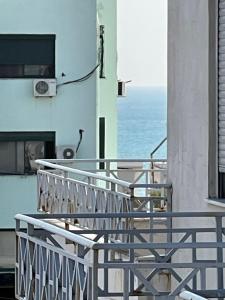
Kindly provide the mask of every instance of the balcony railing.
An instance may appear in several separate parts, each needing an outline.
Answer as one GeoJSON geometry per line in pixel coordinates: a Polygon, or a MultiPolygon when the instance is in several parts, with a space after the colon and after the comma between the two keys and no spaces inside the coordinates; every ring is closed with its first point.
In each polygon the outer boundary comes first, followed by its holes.
{"type": "Polygon", "coordinates": [[[64,214],[24,215],[16,215],[17,254],[16,261],[16,299],[36,299],[40,300],[49,299],[92,300],[120,297],[125,300],[131,299],[138,299],[144,296],[159,300],[172,299],[180,295],[187,296],[181,293],[185,290],[200,296],[208,298],[225,298],[225,293],[223,275],[225,267],[223,259],[225,229],[223,225],[225,213],[157,213],[158,217],[169,219],[173,224],[173,228],[113,229],[109,226],[101,230],[76,227],[76,220],[88,218],[104,220],[106,225],[117,220],[121,220],[125,223],[132,218],[149,219],[155,217],[155,213],[131,212],[127,213],[64,214]],[[183,218],[191,225],[186,228],[177,225],[183,218]],[[73,225],[67,225],[66,219],[74,220],[73,225]],[[151,233],[154,237],[151,243],[149,240],[151,233]],[[172,278],[173,285],[168,284],[172,278]],[[213,274],[214,280],[209,279],[213,274]],[[167,238],[168,234],[171,239],[167,238]]]}
{"type": "MultiPolygon", "coordinates": [[[[139,182],[143,174],[150,179],[149,172],[165,173],[166,169],[135,169],[131,171],[139,172],[138,178],[135,179],[135,183],[130,183],[114,177],[117,171],[117,177],[121,169],[110,168],[106,170],[99,169],[95,169],[89,172],[61,165],[60,163],[67,163],[80,164],[82,161],[48,161],[38,160],[37,163],[40,167],[44,167],[49,169],[40,169],[37,176],[38,184],[38,209],[43,212],[50,213],[116,213],[142,211],[146,211],[151,212],[165,210],[170,211],[171,205],[171,185],[166,183],[153,183],[149,180],[148,182],[139,182]],[[104,176],[98,173],[105,172],[104,176]]],[[[80,224],[84,227],[93,228],[93,226],[97,229],[104,228],[105,224],[99,220],[95,220],[87,218],[84,220],[80,220],[80,224]]],[[[113,164],[118,163],[118,160],[106,160],[104,163],[109,167],[113,164]]],[[[81,164],[87,163],[96,164],[96,160],[84,160],[81,164]]],[[[148,161],[142,159],[141,163],[148,161]]],[[[154,218],[151,221],[153,227],[154,218]]],[[[158,160],[153,162],[160,162],[158,160]]]]}

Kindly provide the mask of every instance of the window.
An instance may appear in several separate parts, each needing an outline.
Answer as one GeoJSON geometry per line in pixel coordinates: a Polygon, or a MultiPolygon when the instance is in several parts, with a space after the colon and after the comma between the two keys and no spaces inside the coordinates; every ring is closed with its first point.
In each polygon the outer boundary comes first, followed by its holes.
{"type": "Polygon", "coordinates": [[[55,35],[4,35],[0,34],[0,78],[55,78],[55,35]]]}
{"type": "Polygon", "coordinates": [[[0,174],[15,174],[32,174],[36,173],[37,167],[35,163],[35,159],[55,158],[55,132],[0,132],[0,174]]]}

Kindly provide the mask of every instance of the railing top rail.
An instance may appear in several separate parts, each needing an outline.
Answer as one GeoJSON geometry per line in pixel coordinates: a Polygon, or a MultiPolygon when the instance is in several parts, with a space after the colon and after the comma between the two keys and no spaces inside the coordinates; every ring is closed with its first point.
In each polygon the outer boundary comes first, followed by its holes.
{"type": "Polygon", "coordinates": [[[225,217],[225,212],[139,212],[117,213],[109,213],[109,211],[106,215],[106,213],[86,213],[64,214],[27,214],[26,216],[37,219],[76,219],[81,218],[79,219],[86,218],[140,218],[182,218],[213,217],[225,217]]]}
{"type": "Polygon", "coordinates": [[[51,224],[47,223],[44,221],[38,220],[38,218],[33,217],[25,215],[19,214],[18,213],[15,217],[15,219],[26,223],[30,225],[37,226],[37,227],[45,230],[54,234],[56,234],[65,238],[71,241],[92,249],[97,243],[90,240],[82,236],[78,235],[77,235],[66,230],[51,224]]]}
{"type": "Polygon", "coordinates": [[[138,159],[132,158],[130,159],[45,159],[41,161],[44,161],[52,163],[66,163],[70,164],[75,162],[88,163],[97,162],[95,163],[104,162],[108,163],[125,162],[167,162],[167,159],[153,159],[149,158],[145,159],[137,158],[138,159]]]}
{"type": "Polygon", "coordinates": [[[155,184],[152,183],[148,184],[142,184],[136,183],[134,184],[130,184],[130,188],[153,188],[157,189],[164,188],[168,189],[172,188],[172,184],[168,183],[162,184],[153,183],[155,184]]]}
{"type": "Polygon", "coordinates": [[[207,299],[200,296],[192,293],[188,291],[185,291],[181,292],[179,296],[181,299],[188,300],[207,300],[207,299]]]}
{"type": "Polygon", "coordinates": [[[153,150],[150,154],[151,160],[153,157],[153,156],[160,148],[165,142],[166,140],[167,142],[167,137],[165,137],[153,150]]]}
{"type": "Polygon", "coordinates": [[[128,188],[130,188],[131,183],[121,180],[108,177],[102,175],[98,175],[93,173],[72,168],[60,165],[58,165],[54,163],[47,162],[46,160],[35,160],[36,164],[54,169],[60,170],[66,172],[73,173],[79,175],[93,178],[104,181],[113,183],[128,188]]]}

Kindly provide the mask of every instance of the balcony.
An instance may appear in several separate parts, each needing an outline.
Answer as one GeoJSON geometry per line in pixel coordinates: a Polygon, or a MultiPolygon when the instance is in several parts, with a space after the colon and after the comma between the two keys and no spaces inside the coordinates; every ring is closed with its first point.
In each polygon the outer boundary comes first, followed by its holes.
{"type": "Polygon", "coordinates": [[[225,297],[223,274],[224,267],[223,256],[225,229],[223,225],[225,214],[219,213],[171,213],[172,189],[166,178],[166,165],[164,160],[72,160],[62,161],[56,160],[46,161],[40,160],[35,162],[39,165],[37,177],[38,209],[42,214],[16,216],[17,253],[16,262],[16,299],[69,299],[73,300],[120,299],[129,300],[154,299],[159,300],[180,298],[185,299],[221,298],[225,297]],[[180,221],[184,218],[190,221],[188,228],[183,228],[180,221]],[[215,282],[209,281],[209,273],[215,277],[215,282]]]}
{"type": "Polygon", "coordinates": [[[138,160],[59,160],[37,161],[40,167],[38,174],[38,210],[48,213],[67,213],[88,212],[92,213],[97,212],[118,212],[139,211],[170,210],[171,204],[171,185],[166,183],[166,160],[147,160],[138,160]],[[42,167],[49,168],[43,170],[42,167]]]}
{"type": "Polygon", "coordinates": [[[214,298],[225,298],[225,293],[223,282],[223,272],[225,265],[223,261],[224,237],[225,229],[222,225],[225,215],[221,213],[158,213],[158,217],[162,217],[171,220],[174,225],[178,218],[188,218],[192,224],[198,223],[207,218],[214,226],[205,226],[184,228],[178,227],[159,229],[138,229],[133,227],[128,229],[112,228],[110,225],[118,222],[129,223],[131,219],[136,218],[148,219],[153,218],[155,213],[130,212],[126,213],[65,214],[23,215],[16,215],[17,254],[16,263],[16,299],[80,299],[84,300],[109,299],[173,299],[183,293],[183,289],[195,293],[196,297],[191,299],[202,299],[198,295],[214,298]],[[89,229],[80,227],[78,220],[87,218],[103,220],[106,225],[104,229],[89,229]],[[208,275],[213,273],[215,277],[214,283],[208,280],[208,275]],[[211,259],[204,259],[206,251],[211,251],[211,259]],[[72,221],[73,225],[68,225],[67,220],[72,221]],[[183,255],[189,259],[181,260],[183,255]]]}

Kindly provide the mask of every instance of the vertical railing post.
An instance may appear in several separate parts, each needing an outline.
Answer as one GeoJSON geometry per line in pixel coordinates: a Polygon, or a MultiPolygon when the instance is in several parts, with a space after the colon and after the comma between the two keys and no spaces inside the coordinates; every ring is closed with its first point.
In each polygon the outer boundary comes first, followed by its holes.
{"type": "MultiPolygon", "coordinates": [[[[129,273],[130,277],[130,291],[133,292],[134,290],[134,275],[132,271],[131,270],[129,271],[130,275],[129,273]]],[[[134,264],[135,262],[135,260],[134,249],[130,249],[129,252],[130,263],[134,264]]],[[[130,242],[131,244],[134,243],[134,236],[131,232],[130,237],[130,242]]]]}
{"type": "Polygon", "coordinates": [[[154,175],[154,165],[153,158],[153,154],[151,154],[151,180],[153,184],[155,180],[154,175]]]}
{"type": "Polygon", "coordinates": [[[41,202],[40,187],[40,172],[39,174],[40,169],[40,165],[38,165],[37,175],[36,179],[37,177],[36,181],[37,180],[36,190],[37,194],[37,199],[38,203],[37,205],[37,209],[41,209],[41,202]]]}
{"type": "Polygon", "coordinates": [[[97,300],[98,298],[98,250],[93,250],[93,259],[92,276],[92,300],[97,300]]]}
{"type": "MultiPolygon", "coordinates": [[[[147,169],[145,172],[145,183],[147,186],[150,182],[149,181],[149,173],[147,169]]],[[[148,194],[149,192],[147,188],[145,188],[145,197],[148,197],[148,194]]],[[[148,202],[147,207],[149,204],[148,202]]]]}
{"type": "MultiPolygon", "coordinates": [[[[19,251],[20,251],[19,246],[19,236],[16,234],[16,262],[15,267],[16,265],[15,272],[15,294],[18,298],[19,296],[19,289],[20,281],[19,274],[20,276],[19,270],[20,266],[19,265],[20,261],[19,263],[20,256],[19,251]]],[[[16,219],[16,233],[18,232],[20,231],[20,220],[16,219]]]]}
{"type": "Polygon", "coordinates": [[[92,184],[92,180],[90,179],[92,179],[89,175],[88,177],[87,180],[88,178],[87,182],[89,186],[92,184]]]}
{"type": "Polygon", "coordinates": [[[201,290],[206,290],[206,270],[205,268],[201,268],[200,271],[200,284],[201,290]]]}
{"type": "MultiPolygon", "coordinates": [[[[104,268],[104,291],[106,295],[108,292],[108,287],[109,273],[108,268],[104,268]]],[[[109,250],[107,249],[102,250],[104,251],[104,263],[108,263],[108,260],[109,250]]],[[[108,242],[109,237],[108,239],[108,234],[105,234],[104,237],[104,242],[106,245],[109,241],[108,242]]]]}
{"type": "MultiPolygon", "coordinates": [[[[130,189],[131,201],[130,206],[131,204],[130,210],[131,208],[131,212],[134,212],[134,201],[135,197],[134,195],[135,191],[133,187],[131,188],[130,189]]],[[[134,289],[134,276],[133,272],[132,272],[128,270],[128,275],[130,275],[129,280],[130,286],[130,290],[133,291],[134,289]]],[[[134,249],[130,249],[129,251],[130,261],[132,263],[134,263],[135,258],[134,249]]],[[[131,233],[129,237],[130,240],[129,241],[131,244],[134,243],[134,235],[131,233]]],[[[134,229],[135,225],[134,226],[134,221],[133,217],[130,221],[130,228],[133,229],[134,229]]]]}
{"type": "MultiPolygon", "coordinates": [[[[222,217],[216,217],[216,231],[217,243],[222,243],[223,239],[222,224],[222,217]]],[[[217,286],[218,290],[222,290],[224,285],[223,274],[223,269],[222,267],[218,267],[217,272],[217,286]]],[[[217,247],[217,263],[223,263],[223,248],[221,247],[217,247]]],[[[221,298],[217,298],[220,299],[224,299],[222,296],[221,298]]]]}
{"type": "MultiPolygon", "coordinates": [[[[105,166],[106,164],[106,174],[105,172],[106,176],[106,177],[110,177],[110,161],[106,161],[105,166]]],[[[109,187],[109,183],[107,180],[106,185],[107,190],[109,187]]]]}
{"type": "Polygon", "coordinates": [[[130,193],[130,212],[134,212],[134,205],[135,197],[134,192],[135,194],[134,187],[129,187],[130,193]]]}
{"type": "MultiPolygon", "coordinates": [[[[172,212],[172,187],[167,189],[167,212],[172,212]]],[[[167,217],[167,227],[168,229],[172,229],[173,223],[172,225],[172,221],[173,221],[171,217],[167,217]]],[[[170,243],[172,242],[172,232],[169,232],[167,236],[167,242],[170,243]]]]}
{"type": "Polygon", "coordinates": [[[111,191],[114,192],[116,191],[116,184],[112,182],[111,183],[111,191]]]}
{"type": "MultiPolygon", "coordinates": [[[[87,297],[87,290],[82,291],[82,283],[78,281],[80,280],[78,279],[77,278],[78,283],[77,285],[78,299],[80,299],[80,295],[82,295],[86,297],[87,297]]],[[[78,258],[84,259],[84,246],[83,246],[79,244],[77,246],[77,254],[78,258]]],[[[80,271],[78,271],[81,278],[84,278],[84,265],[82,263],[78,263],[78,270],[80,271]]],[[[88,272],[87,270],[86,272],[88,272]]],[[[88,284],[87,285],[88,287],[88,284]]]]}
{"type": "Polygon", "coordinates": [[[123,285],[123,300],[129,300],[129,270],[128,268],[124,268],[124,275],[123,282],[124,280],[123,285]]]}
{"type": "MultiPolygon", "coordinates": [[[[27,240],[26,251],[27,251],[26,258],[26,270],[25,289],[25,293],[26,297],[28,296],[29,292],[29,287],[31,283],[33,278],[32,269],[32,262],[30,259],[30,255],[31,255],[30,251],[34,250],[34,247],[33,242],[29,241],[29,238],[27,240]]],[[[34,225],[28,223],[27,226],[27,233],[28,237],[31,237],[34,236],[34,225]]]]}
{"type": "MultiPolygon", "coordinates": [[[[192,248],[192,263],[196,263],[197,257],[197,252],[196,248],[192,248]]],[[[197,275],[193,276],[193,281],[192,279],[193,286],[193,290],[197,290],[197,276],[195,276],[197,275]]],[[[196,243],[197,239],[196,240],[197,236],[196,238],[196,232],[193,232],[192,235],[192,243],[196,243]]]]}

